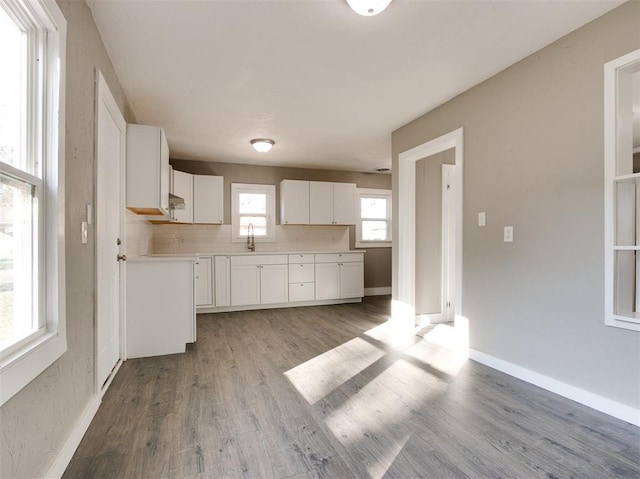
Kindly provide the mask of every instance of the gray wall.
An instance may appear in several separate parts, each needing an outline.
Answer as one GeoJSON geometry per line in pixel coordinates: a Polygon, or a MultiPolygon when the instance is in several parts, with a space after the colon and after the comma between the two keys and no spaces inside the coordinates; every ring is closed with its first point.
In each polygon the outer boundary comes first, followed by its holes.
{"type": "MultiPolygon", "coordinates": [[[[310,169],[285,167],[274,167],[186,160],[172,159],[171,164],[175,169],[194,174],[206,174],[224,176],[224,193],[225,203],[224,220],[228,225],[231,221],[230,183],[276,184],[276,222],[280,224],[279,182],[284,179],[323,181],[345,182],[356,183],[357,187],[368,188],[391,189],[391,175],[375,173],[363,173],[343,171],[310,169]]],[[[365,255],[365,288],[382,287],[391,287],[391,248],[370,248],[365,255]]],[[[354,248],[355,228],[351,226],[350,230],[351,248],[354,248]]]]}
{"type": "Polygon", "coordinates": [[[133,120],[123,92],[93,21],[89,8],[83,1],[57,1],[67,21],[66,124],[66,259],[67,323],[68,350],[61,358],[0,408],[1,437],[0,441],[0,478],[41,477],[50,466],[93,395],[94,341],[94,233],[90,232],[88,245],[80,244],[80,224],[86,215],[86,205],[94,202],[94,88],[95,67],[102,71],[119,106],[128,120],[133,120]]]}
{"type": "Polygon", "coordinates": [[[415,198],[416,224],[415,283],[415,298],[416,314],[440,313],[442,308],[442,189],[442,164],[455,164],[455,149],[449,149],[416,162],[415,173],[416,191],[415,198]]]}
{"type": "MultiPolygon", "coordinates": [[[[603,64],[640,47],[640,2],[630,2],[568,35],[393,133],[393,171],[397,171],[399,153],[464,126],[463,315],[470,320],[470,347],[480,351],[622,403],[640,409],[640,333],[604,326],[603,321],[604,274],[603,233],[603,64]],[[502,243],[502,226],[514,225],[514,243],[502,243]],[[487,213],[487,227],[477,227],[477,215],[481,210],[487,213]]],[[[397,253],[394,248],[394,285],[396,277],[397,253]]],[[[394,195],[397,199],[398,184],[394,176],[394,195]]]]}

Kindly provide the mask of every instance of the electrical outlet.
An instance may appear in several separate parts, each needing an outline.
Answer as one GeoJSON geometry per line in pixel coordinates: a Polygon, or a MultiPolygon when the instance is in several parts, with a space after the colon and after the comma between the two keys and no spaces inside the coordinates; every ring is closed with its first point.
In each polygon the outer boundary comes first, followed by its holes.
{"type": "Polygon", "coordinates": [[[505,226],[504,229],[504,242],[513,242],[513,226],[505,226]]]}

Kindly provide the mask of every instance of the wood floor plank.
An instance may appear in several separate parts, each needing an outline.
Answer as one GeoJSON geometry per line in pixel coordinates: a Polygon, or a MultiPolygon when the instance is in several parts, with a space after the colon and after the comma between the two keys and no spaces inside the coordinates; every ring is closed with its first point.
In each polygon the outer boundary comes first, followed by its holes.
{"type": "Polygon", "coordinates": [[[525,479],[640,477],[640,429],[471,361],[462,362],[456,353],[434,339],[434,334],[399,337],[386,323],[391,305],[388,297],[375,297],[356,304],[198,315],[198,343],[188,346],[186,354],[129,360],[122,365],[63,478],[299,478],[486,478],[525,479]]]}

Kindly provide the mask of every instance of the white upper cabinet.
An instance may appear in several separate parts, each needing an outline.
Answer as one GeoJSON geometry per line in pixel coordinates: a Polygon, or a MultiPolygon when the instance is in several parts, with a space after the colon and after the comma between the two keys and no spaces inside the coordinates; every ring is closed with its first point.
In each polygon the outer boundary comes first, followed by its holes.
{"type": "Polygon", "coordinates": [[[175,170],[173,170],[173,194],[184,199],[185,204],[184,209],[173,209],[172,221],[179,223],[193,223],[194,215],[193,192],[193,175],[191,174],[175,170]]]}
{"type": "Polygon", "coordinates": [[[222,176],[200,175],[193,175],[193,223],[202,224],[223,224],[223,203],[224,179],[222,176]]]}
{"type": "Polygon", "coordinates": [[[356,185],[351,183],[340,183],[320,182],[310,181],[309,201],[310,207],[310,224],[324,225],[329,224],[339,225],[355,224],[355,207],[356,185]]]}
{"type": "Polygon", "coordinates": [[[126,180],[126,205],[128,209],[137,214],[169,217],[169,200],[170,182],[169,151],[167,142],[164,132],[161,128],[151,126],[127,124],[126,180]]]}
{"type": "Polygon", "coordinates": [[[280,222],[282,225],[291,224],[309,224],[309,181],[291,180],[283,180],[280,184],[280,199],[281,215],[280,222]]]}

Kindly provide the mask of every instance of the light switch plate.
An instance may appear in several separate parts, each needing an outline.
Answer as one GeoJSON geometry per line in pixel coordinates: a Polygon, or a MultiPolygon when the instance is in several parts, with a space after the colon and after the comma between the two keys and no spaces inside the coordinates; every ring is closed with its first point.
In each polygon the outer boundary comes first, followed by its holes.
{"type": "Polygon", "coordinates": [[[513,226],[505,226],[504,229],[504,242],[513,242],[513,226]]]}
{"type": "Polygon", "coordinates": [[[486,216],[485,212],[479,212],[478,215],[478,226],[482,227],[486,225],[486,216]]]}
{"type": "Polygon", "coordinates": [[[82,221],[81,228],[81,243],[83,244],[87,244],[88,240],[88,226],[86,221],[82,221]]]}

